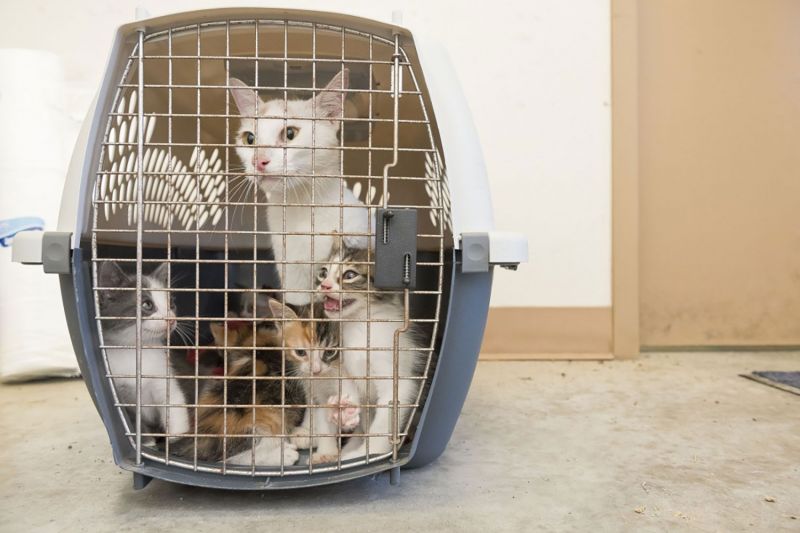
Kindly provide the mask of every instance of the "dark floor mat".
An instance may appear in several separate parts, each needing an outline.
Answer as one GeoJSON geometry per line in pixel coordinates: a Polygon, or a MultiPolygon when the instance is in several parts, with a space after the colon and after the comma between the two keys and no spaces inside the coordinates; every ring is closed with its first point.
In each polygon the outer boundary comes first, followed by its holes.
{"type": "Polygon", "coordinates": [[[790,372],[768,371],[756,371],[749,374],[743,374],[742,377],[748,378],[763,384],[767,385],[799,395],[800,395],[800,371],[790,372]]]}

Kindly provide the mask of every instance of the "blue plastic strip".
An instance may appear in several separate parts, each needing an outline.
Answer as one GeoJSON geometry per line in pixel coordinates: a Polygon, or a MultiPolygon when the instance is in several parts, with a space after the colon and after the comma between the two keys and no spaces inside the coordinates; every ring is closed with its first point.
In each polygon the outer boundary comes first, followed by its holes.
{"type": "Polygon", "coordinates": [[[24,231],[39,230],[43,230],[45,223],[43,219],[36,217],[21,217],[3,220],[0,220],[0,247],[9,247],[14,236],[18,233],[24,231]]]}

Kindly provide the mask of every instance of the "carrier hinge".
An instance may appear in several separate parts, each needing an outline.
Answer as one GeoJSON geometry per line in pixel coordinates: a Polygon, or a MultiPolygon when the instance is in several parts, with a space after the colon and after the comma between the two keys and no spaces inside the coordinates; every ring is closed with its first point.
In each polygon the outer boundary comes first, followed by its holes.
{"type": "Polygon", "coordinates": [[[474,232],[462,233],[460,238],[461,258],[461,272],[468,273],[488,272],[492,266],[498,266],[511,270],[516,270],[519,264],[528,261],[528,251],[527,238],[524,234],[509,232],[491,231],[487,232],[474,232]]]}

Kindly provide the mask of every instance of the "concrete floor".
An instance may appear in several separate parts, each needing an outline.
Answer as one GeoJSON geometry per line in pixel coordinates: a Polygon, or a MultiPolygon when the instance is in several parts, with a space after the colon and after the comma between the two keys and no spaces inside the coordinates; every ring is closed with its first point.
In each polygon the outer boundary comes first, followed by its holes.
{"type": "Polygon", "coordinates": [[[790,370],[800,367],[799,353],[721,354],[650,354],[631,362],[482,362],[448,451],[430,467],[403,473],[400,487],[390,487],[386,476],[342,485],[287,493],[230,493],[172,485],[156,481],[141,492],[131,490],[131,476],[113,465],[107,439],[82,383],[74,380],[0,387],[0,531],[59,530],[111,531],[204,530],[228,525],[237,529],[327,531],[563,531],[567,530],[618,531],[800,531],[800,397],[737,377],[753,369],[790,370]]]}

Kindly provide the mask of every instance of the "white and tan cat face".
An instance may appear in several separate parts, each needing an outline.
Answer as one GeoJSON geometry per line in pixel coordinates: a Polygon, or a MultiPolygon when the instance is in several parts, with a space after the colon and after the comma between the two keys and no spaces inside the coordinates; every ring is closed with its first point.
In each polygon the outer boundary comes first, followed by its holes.
{"type": "Polygon", "coordinates": [[[266,193],[280,189],[286,175],[288,189],[298,185],[298,179],[291,179],[292,175],[326,174],[339,170],[341,155],[339,150],[311,149],[338,147],[339,120],[343,115],[342,89],[347,89],[349,84],[349,71],[345,69],[336,75],[316,97],[306,100],[290,100],[276,99],[265,102],[258,97],[255,90],[234,77],[230,81],[232,94],[241,117],[241,124],[235,139],[236,152],[244,166],[245,172],[257,180],[259,187],[266,193]]]}
{"type": "MultiPolygon", "coordinates": [[[[366,249],[345,249],[344,254],[334,251],[328,264],[320,268],[317,273],[317,301],[321,302],[326,316],[334,318],[353,318],[365,316],[366,310],[367,291],[371,288],[369,267],[368,262],[369,257],[366,249]]],[[[372,295],[379,296],[379,292],[372,295]]]]}

